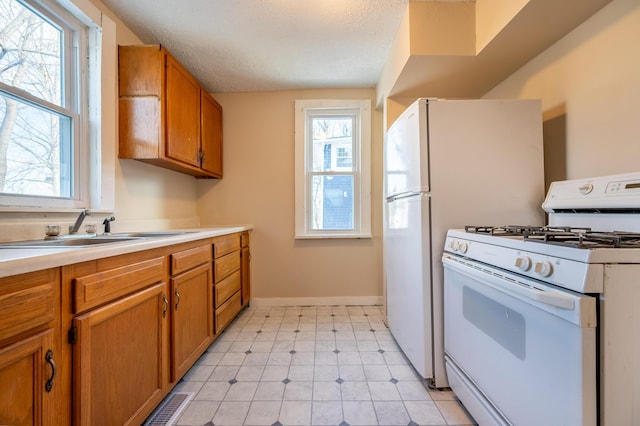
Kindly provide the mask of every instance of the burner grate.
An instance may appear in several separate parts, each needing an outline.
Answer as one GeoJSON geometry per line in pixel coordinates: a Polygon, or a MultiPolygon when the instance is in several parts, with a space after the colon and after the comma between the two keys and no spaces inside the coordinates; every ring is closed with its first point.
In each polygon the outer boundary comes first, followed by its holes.
{"type": "Polygon", "coordinates": [[[596,248],[640,248],[640,233],[618,232],[620,231],[606,232],[602,232],[572,229],[571,231],[557,230],[550,230],[541,234],[536,235],[524,236],[525,240],[543,243],[568,246],[587,249],[596,248]]]}

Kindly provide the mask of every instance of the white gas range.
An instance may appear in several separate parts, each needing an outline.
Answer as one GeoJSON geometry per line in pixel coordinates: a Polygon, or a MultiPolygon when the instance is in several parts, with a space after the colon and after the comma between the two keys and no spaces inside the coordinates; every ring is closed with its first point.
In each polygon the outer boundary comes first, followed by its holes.
{"type": "Polygon", "coordinates": [[[552,185],[543,206],[549,215],[549,227],[509,226],[494,227],[470,226],[460,230],[448,230],[442,261],[445,268],[445,358],[449,384],[479,424],[548,425],[640,425],[640,173],[557,182],[552,185]]]}

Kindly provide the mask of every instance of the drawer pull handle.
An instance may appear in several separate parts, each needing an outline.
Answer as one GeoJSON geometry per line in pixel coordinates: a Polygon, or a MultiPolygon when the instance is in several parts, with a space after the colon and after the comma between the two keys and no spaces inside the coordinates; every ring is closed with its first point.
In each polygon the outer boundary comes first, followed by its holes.
{"type": "Polygon", "coordinates": [[[53,352],[50,348],[46,353],[45,357],[45,361],[50,365],[52,370],[51,375],[47,381],[45,385],[45,389],[48,393],[52,390],[53,386],[53,380],[55,376],[56,372],[56,365],[53,358],[53,352]]]}
{"type": "Polygon", "coordinates": [[[180,302],[180,295],[178,290],[177,287],[174,291],[174,293],[177,299],[175,306],[176,311],[177,310],[180,302]]]}
{"type": "Polygon", "coordinates": [[[162,317],[165,318],[167,313],[168,307],[169,302],[165,294],[163,292],[163,298],[164,308],[162,313],[162,317]]]}

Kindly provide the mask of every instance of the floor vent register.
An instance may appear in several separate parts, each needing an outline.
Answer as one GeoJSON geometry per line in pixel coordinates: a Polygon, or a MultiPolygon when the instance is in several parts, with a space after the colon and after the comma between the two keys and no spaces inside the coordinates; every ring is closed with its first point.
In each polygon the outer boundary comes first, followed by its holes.
{"type": "Polygon", "coordinates": [[[172,393],[162,402],[143,424],[143,426],[167,426],[175,424],[175,423],[182,412],[187,406],[189,401],[193,398],[194,393],[172,393]]]}

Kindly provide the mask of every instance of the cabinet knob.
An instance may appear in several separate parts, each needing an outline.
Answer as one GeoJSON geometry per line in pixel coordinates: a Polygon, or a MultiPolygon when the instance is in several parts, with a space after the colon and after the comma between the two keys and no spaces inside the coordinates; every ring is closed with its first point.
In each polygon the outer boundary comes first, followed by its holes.
{"type": "Polygon", "coordinates": [[[180,302],[180,295],[178,290],[177,287],[174,291],[174,293],[176,297],[175,310],[177,310],[180,302]]]}

